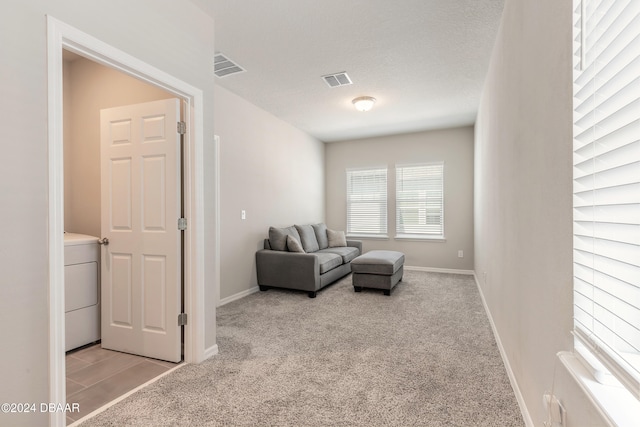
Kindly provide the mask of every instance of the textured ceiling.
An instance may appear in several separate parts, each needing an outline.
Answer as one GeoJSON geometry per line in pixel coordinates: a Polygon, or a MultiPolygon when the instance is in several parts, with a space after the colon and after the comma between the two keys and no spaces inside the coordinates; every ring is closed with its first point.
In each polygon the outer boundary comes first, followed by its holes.
{"type": "Polygon", "coordinates": [[[484,80],[505,0],[191,0],[215,18],[215,51],[224,53],[248,71],[215,80],[219,85],[325,142],[474,124],[484,80]],[[353,81],[353,85],[329,88],[320,76],[345,70],[353,81]],[[361,95],[374,96],[378,101],[371,111],[364,113],[356,111],[350,100],[361,95]]]}

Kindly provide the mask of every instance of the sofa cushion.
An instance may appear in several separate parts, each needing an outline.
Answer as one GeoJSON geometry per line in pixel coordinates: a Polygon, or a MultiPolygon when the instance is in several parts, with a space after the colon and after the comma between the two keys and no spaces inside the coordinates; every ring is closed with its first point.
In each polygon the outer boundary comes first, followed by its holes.
{"type": "Polygon", "coordinates": [[[354,247],[334,247],[330,248],[323,249],[318,252],[323,253],[333,253],[341,256],[344,264],[350,262],[360,254],[359,250],[354,247]]]}
{"type": "Polygon", "coordinates": [[[329,246],[328,241],[326,224],[322,223],[311,225],[314,230],[319,247],[319,249],[324,249],[329,246]]]}
{"type": "Polygon", "coordinates": [[[343,264],[342,259],[340,255],[333,253],[317,252],[312,254],[318,258],[319,266],[319,270],[320,274],[324,274],[324,273],[333,269],[343,264]]]}
{"type": "Polygon", "coordinates": [[[302,245],[296,238],[291,235],[286,235],[287,248],[289,252],[293,252],[304,253],[305,251],[302,245]]]}
{"type": "Polygon", "coordinates": [[[305,252],[309,253],[316,252],[319,248],[318,242],[313,228],[311,225],[295,225],[296,228],[300,236],[302,246],[305,252]]]}
{"type": "Polygon", "coordinates": [[[273,250],[283,251],[287,251],[286,240],[286,235],[291,235],[300,241],[300,237],[295,226],[285,228],[281,228],[269,227],[269,241],[270,245],[273,250]]]}
{"type": "Polygon", "coordinates": [[[328,245],[330,247],[347,247],[346,239],[344,231],[338,231],[327,229],[328,245]]]}

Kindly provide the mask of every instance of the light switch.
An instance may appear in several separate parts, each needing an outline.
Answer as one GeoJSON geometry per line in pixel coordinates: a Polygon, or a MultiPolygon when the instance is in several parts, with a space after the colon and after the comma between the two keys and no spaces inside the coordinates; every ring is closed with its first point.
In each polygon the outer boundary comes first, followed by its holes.
{"type": "Polygon", "coordinates": [[[245,210],[241,210],[241,219],[244,220],[246,219],[246,212],[245,210]]]}

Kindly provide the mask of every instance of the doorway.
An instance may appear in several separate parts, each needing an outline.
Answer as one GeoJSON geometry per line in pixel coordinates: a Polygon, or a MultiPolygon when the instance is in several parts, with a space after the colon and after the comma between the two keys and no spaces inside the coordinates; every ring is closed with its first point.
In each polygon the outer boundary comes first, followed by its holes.
{"type": "MultiPolygon", "coordinates": [[[[190,225],[185,232],[185,282],[184,305],[189,319],[184,331],[184,360],[188,363],[197,363],[204,360],[204,219],[203,186],[203,92],[171,76],[166,73],[49,16],[47,20],[49,97],[48,102],[49,196],[49,365],[50,377],[49,388],[50,402],[65,403],[64,300],[64,227],[63,108],[63,48],[160,88],[183,100],[185,104],[185,119],[186,125],[184,160],[185,188],[184,194],[186,222],[190,225]]],[[[63,412],[51,412],[49,424],[62,426],[66,424],[63,412]]]]}
{"type": "MultiPolygon", "coordinates": [[[[64,198],[65,252],[82,246],[68,246],[68,237],[79,235],[94,236],[93,240],[107,238],[110,244],[101,244],[97,254],[102,258],[100,280],[77,283],[68,276],[66,286],[74,284],[78,289],[101,297],[86,308],[66,307],[66,350],[97,340],[92,332],[81,341],[83,329],[96,330],[91,324],[100,324],[98,311],[102,311],[102,347],[172,362],[181,361],[180,328],[176,320],[181,310],[181,269],[183,258],[177,221],[181,214],[181,143],[176,124],[182,120],[180,100],[165,91],[105,66],[65,50],[63,54],[64,122],[64,198]],[[97,282],[101,283],[101,292],[96,292],[97,282]]],[[[67,288],[65,292],[66,302],[72,301],[76,296],[67,288]]],[[[65,273],[73,272],[74,265],[66,268],[65,273]]]]}

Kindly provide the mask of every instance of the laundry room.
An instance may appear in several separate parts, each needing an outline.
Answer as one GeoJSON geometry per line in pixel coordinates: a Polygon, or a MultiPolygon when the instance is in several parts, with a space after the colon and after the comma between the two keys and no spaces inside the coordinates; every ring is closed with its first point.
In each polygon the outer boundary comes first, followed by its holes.
{"type": "Polygon", "coordinates": [[[100,250],[102,208],[101,201],[100,109],[166,99],[175,97],[161,89],[91,60],[65,50],[63,56],[64,205],[65,249],[65,350],[69,351],[100,340],[100,250]]]}

